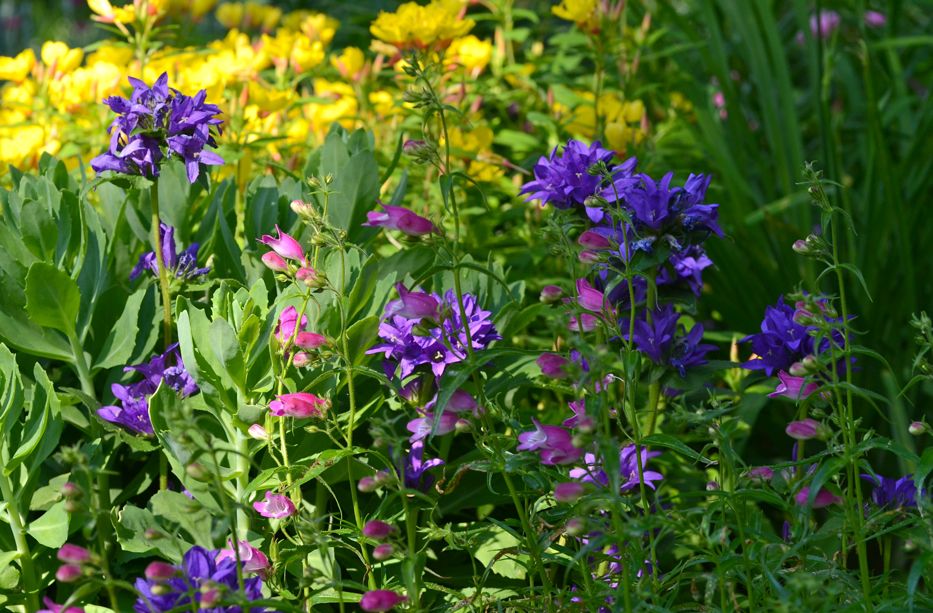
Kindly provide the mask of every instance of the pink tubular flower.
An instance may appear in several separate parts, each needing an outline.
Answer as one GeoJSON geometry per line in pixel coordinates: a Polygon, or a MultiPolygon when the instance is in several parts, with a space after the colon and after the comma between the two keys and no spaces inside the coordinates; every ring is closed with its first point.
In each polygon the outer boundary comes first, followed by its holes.
{"type": "Polygon", "coordinates": [[[388,611],[392,609],[400,603],[407,601],[407,597],[401,595],[391,590],[373,590],[365,593],[360,600],[360,606],[362,610],[371,613],[380,613],[388,611]]]}
{"type": "Polygon", "coordinates": [[[395,526],[379,520],[369,520],[363,527],[362,532],[363,536],[377,540],[384,540],[394,533],[396,530],[395,526]]]}
{"type": "Polygon", "coordinates": [[[278,494],[274,494],[270,491],[265,491],[265,501],[257,501],[253,503],[253,507],[258,513],[264,517],[278,519],[284,518],[292,515],[296,513],[296,508],[293,502],[286,496],[278,494]]]}
{"type": "Polygon", "coordinates": [[[63,605],[58,605],[48,597],[44,597],[43,600],[46,609],[41,609],[36,613],[85,613],[84,609],[79,607],[72,607],[64,608],[63,605]]]}
{"type": "Polygon", "coordinates": [[[819,437],[824,433],[825,429],[823,425],[819,422],[808,417],[807,419],[790,422],[785,429],[787,435],[797,440],[807,440],[819,437]]]}
{"type": "Polygon", "coordinates": [[[611,249],[612,245],[608,238],[591,229],[582,233],[578,239],[578,244],[588,249],[597,250],[611,249]]]}
{"type": "Polygon", "coordinates": [[[784,396],[796,400],[800,400],[807,397],[815,391],[819,386],[815,383],[807,383],[804,377],[793,376],[783,371],[779,371],[778,375],[780,382],[772,393],[767,395],[772,398],[784,396]]]}
{"type": "Polygon", "coordinates": [[[274,271],[279,272],[283,272],[288,271],[288,263],[280,256],[274,252],[267,252],[260,257],[265,266],[274,271]]]}
{"type": "Polygon", "coordinates": [[[542,464],[549,465],[573,463],[583,454],[582,450],[573,446],[572,437],[568,431],[558,426],[542,425],[537,419],[532,418],[535,430],[518,434],[519,444],[517,451],[538,451],[542,464]]]}
{"type": "Polygon", "coordinates": [[[435,225],[429,220],[416,214],[410,210],[403,207],[382,204],[384,212],[371,211],[366,213],[368,221],[363,226],[376,227],[382,227],[397,230],[411,236],[422,236],[436,231],[435,225]]]}
{"type": "Polygon", "coordinates": [[[410,442],[415,442],[426,438],[433,433],[436,436],[441,436],[454,431],[458,420],[456,413],[445,411],[437,418],[437,425],[435,430],[435,415],[432,413],[427,413],[422,417],[409,421],[405,428],[413,434],[409,437],[410,442]]]}
{"type": "Polygon", "coordinates": [[[238,553],[243,572],[248,573],[255,573],[264,577],[269,568],[269,561],[266,555],[260,549],[253,547],[247,540],[240,540],[238,543],[238,552],[234,553],[232,540],[228,540],[228,548],[222,549],[218,552],[215,560],[218,564],[221,560],[228,558],[236,561],[238,553]]]}
{"type": "Polygon", "coordinates": [[[809,22],[810,29],[813,36],[828,39],[838,27],[841,21],[839,14],[831,10],[822,10],[817,14],[811,15],[809,22]]]}
{"type": "Polygon", "coordinates": [[[596,329],[598,320],[594,315],[587,313],[581,313],[578,319],[576,316],[571,316],[568,321],[568,329],[572,332],[590,332],[596,329]]]}
{"type": "Polygon", "coordinates": [[[146,568],[144,572],[146,579],[159,583],[165,582],[179,574],[180,570],[176,567],[166,562],[160,561],[156,561],[149,564],[146,568]]]}
{"type": "Polygon", "coordinates": [[[308,321],[306,316],[301,316],[300,327],[298,323],[298,313],[295,307],[289,306],[280,313],[278,324],[275,330],[275,336],[281,345],[287,345],[295,334],[296,326],[300,331],[307,325],[308,321]]]}
{"type": "MultiPolygon", "coordinates": [[[[821,508],[835,504],[841,504],[843,499],[825,488],[821,488],[814,498],[812,505],[813,509],[821,508]]],[[[810,487],[803,487],[795,497],[795,501],[799,506],[803,506],[807,505],[810,495],[810,487]]]]}
{"type": "Polygon", "coordinates": [[[319,348],[327,343],[327,338],[319,334],[311,332],[301,331],[295,337],[295,344],[302,349],[307,350],[311,350],[319,348]]]}
{"type": "Polygon", "coordinates": [[[319,397],[313,394],[303,392],[299,393],[283,394],[278,396],[276,400],[272,401],[269,406],[270,412],[275,416],[284,416],[300,418],[322,417],[329,404],[327,400],[319,397]]]}
{"type": "Polygon", "coordinates": [[[270,235],[263,235],[258,241],[271,247],[275,253],[283,258],[293,260],[300,263],[304,261],[305,257],[304,251],[299,242],[291,236],[281,231],[277,224],[275,228],[279,238],[275,238],[270,235]]]}
{"type": "Polygon", "coordinates": [[[91,557],[90,552],[85,548],[69,543],[67,543],[58,550],[57,557],[60,561],[67,563],[80,565],[89,561],[91,557]]]}
{"type": "Polygon", "coordinates": [[[551,353],[544,353],[535,361],[544,376],[555,379],[561,379],[567,377],[568,373],[563,367],[570,361],[559,355],[551,353]]]}
{"type": "Polygon", "coordinates": [[[749,470],[745,473],[745,476],[750,479],[758,481],[767,481],[774,477],[774,471],[769,467],[763,466],[761,467],[756,467],[749,470]]]}
{"type": "Polygon", "coordinates": [[[403,283],[399,283],[395,285],[400,297],[399,300],[394,301],[386,306],[386,312],[395,315],[405,318],[416,319],[427,317],[434,319],[438,318],[438,312],[439,302],[435,297],[423,292],[413,292],[406,289],[403,283]]]}

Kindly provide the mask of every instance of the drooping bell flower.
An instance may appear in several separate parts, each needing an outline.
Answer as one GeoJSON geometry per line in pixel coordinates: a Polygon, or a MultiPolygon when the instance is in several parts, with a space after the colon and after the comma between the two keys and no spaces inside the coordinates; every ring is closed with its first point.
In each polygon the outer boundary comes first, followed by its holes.
{"type": "Polygon", "coordinates": [[[774,398],[783,396],[798,401],[806,398],[816,390],[820,386],[813,382],[807,383],[805,377],[793,376],[782,370],[778,374],[779,382],[774,391],[768,394],[769,397],[774,398]]]}
{"type": "Polygon", "coordinates": [[[416,214],[412,211],[403,207],[382,204],[383,212],[371,211],[367,212],[368,221],[362,225],[372,227],[381,227],[400,231],[410,236],[422,236],[436,231],[435,225],[429,220],[416,214]]]}
{"type": "Polygon", "coordinates": [[[234,553],[232,540],[228,540],[228,547],[219,551],[215,559],[218,564],[225,559],[229,559],[235,562],[238,555],[243,573],[256,574],[264,578],[270,566],[267,556],[260,550],[254,547],[246,540],[240,540],[237,545],[237,551],[234,553]]]}
{"type": "Polygon", "coordinates": [[[267,245],[278,255],[287,260],[292,260],[302,264],[305,260],[305,253],[299,242],[294,238],[288,234],[282,232],[277,224],[275,228],[277,236],[263,235],[258,241],[267,245]]]}
{"type": "Polygon", "coordinates": [[[275,401],[270,402],[269,408],[272,415],[279,417],[287,416],[301,419],[315,417],[322,417],[329,406],[329,401],[310,393],[300,392],[301,393],[280,394],[275,401]]]}
{"type": "Polygon", "coordinates": [[[261,501],[257,501],[253,503],[253,508],[261,515],[268,518],[279,519],[293,515],[297,512],[295,505],[288,497],[280,494],[275,494],[270,491],[265,491],[265,500],[261,501]]]}

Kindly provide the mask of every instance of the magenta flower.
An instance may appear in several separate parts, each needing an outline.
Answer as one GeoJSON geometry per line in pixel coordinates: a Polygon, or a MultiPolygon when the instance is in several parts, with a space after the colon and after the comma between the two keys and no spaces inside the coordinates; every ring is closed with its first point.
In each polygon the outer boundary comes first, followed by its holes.
{"type": "Polygon", "coordinates": [[[430,412],[419,418],[409,421],[406,427],[408,431],[412,433],[409,439],[410,443],[425,439],[430,435],[441,436],[454,431],[459,418],[456,414],[445,410],[436,420],[437,424],[435,430],[435,414],[430,412]]]}
{"type": "Polygon", "coordinates": [[[294,306],[289,306],[281,312],[278,323],[275,330],[275,337],[281,345],[287,346],[294,335],[297,327],[301,330],[307,325],[308,321],[306,316],[302,315],[300,325],[298,323],[298,315],[297,310],[294,306]]]}
{"type": "Polygon", "coordinates": [[[547,285],[541,290],[539,297],[540,301],[546,304],[551,304],[557,302],[563,294],[563,290],[559,286],[551,285],[547,285]]]}
{"type": "Polygon", "coordinates": [[[312,332],[302,331],[297,334],[295,338],[295,344],[302,349],[307,350],[313,350],[327,344],[327,339],[325,336],[312,332]]]}
{"type": "Polygon", "coordinates": [[[806,379],[802,377],[793,376],[782,370],[778,374],[780,381],[773,392],[768,394],[769,397],[774,398],[783,396],[798,401],[807,397],[820,387],[815,383],[806,383],[806,379]]]}
{"type": "Polygon", "coordinates": [[[377,540],[384,540],[393,534],[396,530],[395,526],[379,520],[369,520],[363,527],[362,532],[363,536],[377,540]]]}
{"type": "Polygon", "coordinates": [[[274,494],[270,491],[266,491],[265,496],[265,501],[257,501],[253,503],[253,507],[258,513],[264,517],[278,519],[288,517],[296,513],[296,508],[293,502],[286,496],[278,494],[274,494]]]}
{"type": "Polygon", "coordinates": [[[555,379],[561,379],[567,377],[569,373],[563,368],[570,361],[559,355],[551,353],[544,353],[535,361],[544,376],[555,379]]]}
{"type": "Polygon", "coordinates": [[[394,546],[390,543],[382,543],[373,548],[373,558],[378,561],[383,561],[389,558],[394,554],[395,550],[394,546]]]}
{"type": "Polygon", "coordinates": [[[566,430],[558,426],[542,425],[536,418],[532,418],[535,430],[518,434],[519,444],[517,451],[538,451],[542,464],[549,465],[574,463],[582,454],[582,450],[573,446],[571,434],[566,430]]]}
{"type": "Polygon", "coordinates": [[[403,283],[397,283],[396,288],[400,296],[399,300],[390,302],[386,307],[386,315],[398,316],[409,319],[420,319],[426,317],[437,320],[439,303],[436,297],[424,292],[415,292],[407,290],[403,283]]]}
{"type": "Polygon", "coordinates": [[[827,40],[838,27],[841,21],[839,14],[831,10],[822,10],[817,14],[811,15],[809,23],[811,32],[814,37],[819,37],[827,40]]]}
{"type": "Polygon", "coordinates": [[[758,481],[766,481],[772,479],[774,475],[774,471],[769,467],[764,466],[760,467],[756,467],[749,470],[745,473],[745,476],[750,479],[758,481]]]}
{"type": "Polygon", "coordinates": [[[865,12],[864,17],[864,22],[868,27],[877,28],[881,28],[885,26],[886,22],[886,17],[883,13],[876,11],[870,10],[865,12]]]}
{"type": "Polygon", "coordinates": [[[612,244],[609,239],[602,234],[592,229],[589,229],[582,233],[577,242],[580,245],[587,249],[598,250],[604,250],[612,248],[612,244]]]}
{"type": "Polygon", "coordinates": [[[62,605],[57,604],[48,597],[43,597],[43,603],[48,609],[41,609],[36,613],[85,613],[85,609],[78,607],[68,607],[67,609],[62,605]]]}
{"type": "Polygon", "coordinates": [[[81,567],[73,564],[64,564],[58,568],[55,576],[57,581],[64,583],[70,583],[75,581],[81,577],[83,573],[81,567]]]}
{"type": "Polygon", "coordinates": [[[807,419],[790,422],[785,429],[787,435],[797,440],[807,440],[818,437],[821,438],[827,433],[825,426],[819,422],[808,417],[807,419]]]}
{"type": "Polygon", "coordinates": [[[367,213],[368,221],[362,225],[372,227],[382,227],[397,230],[411,236],[422,236],[436,231],[435,225],[429,220],[416,214],[410,210],[403,207],[382,204],[384,212],[371,211],[367,213]]]}
{"type": "Polygon", "coordinates": [[[166,562],[156,561],[149,564],[144,571],[144,575],[147,580],[159,583],[164,582],[178,575],[180,571],[178,568],[166,562]]]}
{"type": "Polygon", "coordinates": [[[67,543],[58,550],[57,556],[60,561],[67,563],[80,565],[89,561],[91,557],[90,552],[85,548],[69,543],[67,543]]]}
{"type": "Polygon", "coordinates": [[[585,279],[577,279],[576,286],[578,295],[577,302],[583,309],[596,312],[600,312],[608,307],[608,303],[603,293],[595,288],[585,279]]]}
{"type": "Polygon", "coordinates": [[[229,559],[236,562],[238,553],[243,572],[248,573],[254,573],[264,577],[269,569],[269,561],[266,555],[260,549],[253,547],[247,540],[240,540],[238,543],[238,551],[234,553],[232,540],[228,540],[228,548],[221,549],[215,558],[215,562],[219,564],[223,559],[229,559]]]}
{"type": "Polygon", "coordinates": [[[293,260],[303,264],[305,257],[303,249],[298,241],[291,236],[281,231],[277,224],[275,227],[278,237],[276,238],[269,235],[263,235],[258,241],[271,247],[275,253],[283,258],[293,260]]]}
{"type": "Polygon", "coordinates": [[[298,393],[284,394],[277,396],[277,400],[272,401],[269,406],[270,412],[275,416],[285,416],[299,418],[322,417],[329,404],[327,400],[310,393],[303,393],[298,393]]]}
{"type": "MultiPolygon", "coordinates": [[[[812,505],[813,509],[821,508],[835,504],[841,504],[844,499],[824,488],[818,492],[814,498],[812,505]]],[[[807,486],[802,488],[795,497],[795,502],[800,506],[804,506],[808,504],[811,489],[807,486]]]]}
{"type": "Polygon", "coordinates": [[[596,329],[598,321],[597,317],[588,313],[582,313],[579,317],[571,315],[568,321],[568,329],[573,332],[590,332],[596,329]]]}
{"type": "Polygon", "coordinates": [[[373,590],[365,593],[360,600],[360,606],[362,610],[371,613],[379,613],[389,611],[399,604],[403,602],[407,601],[407,597],[400,595],[393,591],[389,590],[373,590]]]}

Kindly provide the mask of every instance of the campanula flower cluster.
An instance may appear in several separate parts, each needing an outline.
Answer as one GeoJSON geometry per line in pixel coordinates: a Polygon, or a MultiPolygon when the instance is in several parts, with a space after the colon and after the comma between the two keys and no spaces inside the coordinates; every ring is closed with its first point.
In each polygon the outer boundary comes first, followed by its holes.
{"type": "MultiPolygon", "coordinates": [[[[206,274],[210,271],[210,267],[199,267],[197,261],[199,243],[193,243],[179,254],[174,236],[175,228],[160,222],[160,236],[162,244],[162,252],[166,268],[171,272],[173,277],[180,280],[186,280],[195,279],[206,274]]],[[[145,270],[158,279],[159,274],[157,258],[155,251],[150,251],[141,255],[139,261],[130,273],[130,281],[136,280],[145,270]]]]}

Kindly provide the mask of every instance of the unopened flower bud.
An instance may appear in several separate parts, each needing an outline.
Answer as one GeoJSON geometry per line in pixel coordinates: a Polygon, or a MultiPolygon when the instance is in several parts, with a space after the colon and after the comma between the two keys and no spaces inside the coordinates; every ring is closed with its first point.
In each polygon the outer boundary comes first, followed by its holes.
{"type": "Polygon", "coordinates": [[[265,266],[270,269],[277,272],[286,272],[289,268],[287,262],[280,256],[276,253],[271,251],[262,255],[261,259],[265,266]]]}
{"type": "Polygon", "coordinates": [[[56,557],[61,561],[66,563],[79,565],[86,563],[90,560],[91,556],[90,552],[85,548],[69,543],[65,543],[59,550],[56,557]]]}
{"type": "Polygon", "coordinates": [[[366,523],[363,528],[362,531],[363,536],[377,540],[384,540],[394,533],[396,529],[395,526],[379,520],[371,520],[366,523]]]}
{"type": "Polygon", "coordinates": [[[290,206],[293,212],[300,216],[306,216],[314,211],[311,204],[296,199],[291,202],[290,206]]]}
{"type": "Polygon", "coordinates": [[[769,467],[763,466],[750,469],[750,470],[745,473],[745,476],[750,479],[757,481],[767,481],[774,477],[774,471],[769,467]]]}
{"type": "Polygon", "coordinates": [[[159,583],[165,582],[179,574],[179,569],[172,565],[165,562],[156,561],[149,564],[144,571],[145,577],[150,580],[159,583]]]}
{"type": "Polygon", "coordinates": [[[574,517],[568,520],[565,525],[565,533],[571,536],[578,536],[585,533],[586,529],[586,525],[583,519],[574,517]]]}
{"type": "Polygon", "coordinates": [[[799,254],[803,255],[807,255],[807,246],[805,241],[801,239],[797,239],[799,240],[795,240],[792,246],[793,251],[799,254]]]}
{"type": "Polygon", "coordinates": [[[566,482],[564,483],[558,483],[554,489],[554,497],[557,502],[571,504],[577,501],[585,492],[585,488],[583,484],[578,482],[566,482]]]}
{"type": "Polygon", "coordinates": [[[200,609],[211,609],[216,607],[221,601],[221,594],[216,584],[210,583],[201,585],[200,593],[200,609]]]}
{"type": "Polygon", "coordinates": [[[320,281],[318,273],[313,268],[307,267],[302,267],[296,272],[296,280],[302,283],[309,287],[314,287],[318,286],[320,281]]]}
{"type": "Polygon", "coordinates": [[[547,285],[542,290],[539,297],[540,301],[546,304],[551,304],[559,301],[563,294],[563,290],[559,287],[554,285],[547,285]]]}
{"type": "Polygon", "coordinates": [[[77,500],[83,498],[83,493],[78,485],[74,483],[69,481],[62,485],[61,493],[64,498],[69,499],[77,500]]]}
{"type": "Polygon", "coordinates": [[[311,357],[307,353],[303,352],[298,352],[293,356],[292,361],[293,365],[298,368],[302,368],[308,365],[311,361],[311,357]]]}
{"type": "Polygon", "coordinates": [[[709,491],[716,491],[720,489],[720,485],[717,481],[713,480],[707,482],[706,486],[706,490],[709,491]]]}
{"type": "Polygon", "coordinates": [[[472,425],[470,421],[464,418],[460,418],[455,422],[454,427],[455,431],[459,434],[470,432],[472,429],[472,425]]]}
{"type": "Polygon", "coordinates": [[[585,230],[578,239],[577,243],[587,249],[598,250],[611,249],[611,244],[609,239],[593,230],[585,230]]]}
{"type": "Polygon", "coordinates": [[[394,546],[390,543],[384,543],[376,546],[373,550],[373,558],[378,561],[383,561],[393,556],[395,550],[394,546]]]}
{"type": "Polygon", "coordinates": [[[593,264],[599,262],[600,258],[599,254],[595,251],[591,250],[584,250],[579,253],[578,258],[581,263],[588,264],[593,264]]]}
{"type": "Polygon", "coordinates": [[[71,583],[78,580],[83,575],[82,570],[79,566],[72,564],[66,564],[61,566],[60,566],[56,572],[56,580],[62,583],[71,583]]]}
{"type": "Polygon", "coordinates": [[[361,492],[365,493],[369,493],[374,491],[378,489],[380,485],[374,477],[370,476],[363,476],[357,483],[357,489],[361,492]]]}
{"type": "Polygon", "coordinates": [[[791,422],[788,425],[785,430],[789,436],[798,440],[808,440],[814,438],[826,439],[830,433],[829,429],[822,423],[808,417],[807,419],[791,422]]]}
{"type": "Polygon", "coordinates": [[[915,421],[910,424],[908,428],[908,432],[912,435],[917,436],[924,434],[927,430],[927,426],[924,422],[915,421]]]}
{"type": "Polygon", "coordinates": [[[85,507],[80,501],[73,499],[66,499],[63,506],[64,510],[68,513],[76,513],[81,511],[85,507]]]}
{"type": "Polygon", "coordinates": [[[248,428],[248,432],[249,436],[257,440],[266,441],[272,439],[269,433],[262,425],[257,423],[258,424],[253,424],[248,428]]]}

